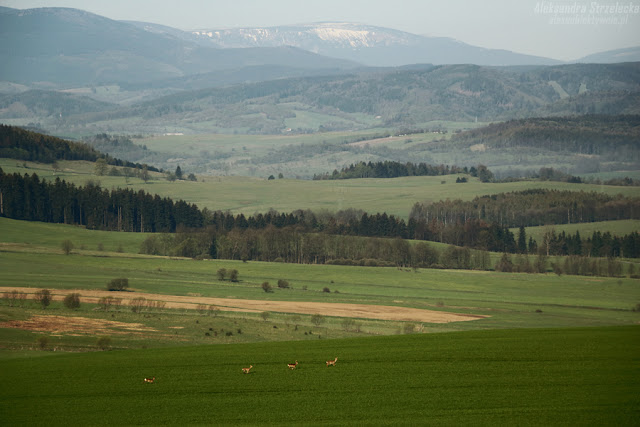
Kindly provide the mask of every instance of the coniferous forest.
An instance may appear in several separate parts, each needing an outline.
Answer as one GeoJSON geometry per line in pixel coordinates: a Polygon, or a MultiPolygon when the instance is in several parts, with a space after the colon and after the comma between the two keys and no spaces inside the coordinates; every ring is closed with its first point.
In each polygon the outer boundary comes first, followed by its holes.
{"type": "MultiPolygon", "coordinates": [[[[516,214],[532,194],[528,192],[501,194],[477,199],[472,202],[441,202],[427,206],[416,205],[408,222],[387,213],[370,214],[354,210],[339,211],[333,214],[317,214],[308,210],[299,210],[288,214],[272,211],[247,217],[199,208],[195,205],[129,189],[106,190],[95,184],[79,186],[57,179],[53,182],[42,180],[36,175],[4,174],[0,168],[0,215],[15,219],[80,225],[92,229],[137,232],[154,232],[173,233],[177,231],[196,233],[192,240],[169,243],[165,239],[160,250],[158,240],[151,240],[144,250],[150,253],[179,253],[184,256],[204,255],[236,259],[284,260],[292,262],[336,262],[340,259],[376,259],[391,263],[400,264],[433,265],[438,263],[430,252],[422,247],[411,247],[405,239],[433,241],[486,251],[524,254],[542,252],[549,255],[621,256],[640,257],[640,237],[637,232],[621,237],[595,233],[592,237],[550,233],[542,243],[527,239],[522,227],[517,238],[508,228],[519,218],[516,214]],[[383,238],[363,244],[352,240],[332,240],[326,236],[365,237],[383,238]],[[478,205],[477,200],[484,200],[486,205],[478,205]],[[411,254],[420,249],[421,256],[411,254]],[[343,247],[353,248],[341,253],[343,247]]],[[[579,222],[637,218],[638,199],[604,196],[597,193],[565,193],[550,191],[538,194],[536,199],[559,200],[546,206],[553,206],[564,200],[569,208],[567,213],[565,206],[544,208],[533,204],[524,210],[541,222],[556,218],[561,224],[565,214],[579,222]]],[[[456,265],[467,266],[469,257],[463,252],[455,254],[456,265]]]]}

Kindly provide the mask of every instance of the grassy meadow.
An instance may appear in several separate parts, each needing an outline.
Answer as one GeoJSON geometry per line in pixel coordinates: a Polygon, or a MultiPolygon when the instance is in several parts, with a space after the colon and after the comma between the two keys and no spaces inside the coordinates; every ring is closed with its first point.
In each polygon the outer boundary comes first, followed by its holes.
{"type": "MultiPolygon", "coordinates": [[[[621,220],[617,221],[610,221],[586,223],[567,224],[551,226],[525,227],[526,235],[531,237],[538,242],[542,242],[545,232],[550,229],[556,232],[556,234],[564,232],[569,235],[573,235],[577,232],[580,232],[581,238],[591,237],[594,232],[598,231],[603,233],[608,232],[615,236],[623,236],[630,233],[640,231],[640,220],[621,220]]],[[[511,230],[517,237],[518,227],[511,230]]]]}
{"type": "MultiPolygon", "coordinates": [[[[33,223],[0,218],[0,287],[25,287],[77,291],[105,290],[110,279],[128,277],[132,297],[138,292],[157,294],[271,301],[347,303],[405,307],[486,316],[473,321],[445,323],[420,323],[357,318],[348,323],[346,318],[326,316],[322,325],[314,325],[310,315],[271,311],[266,319],[259,313],[220,311],[204,313],[193,309],[152,309],[136,315],[125,305],[105,311],[96,310],[96,304],[82,303],[79,309],[69,310],[56,300],[44,311],[31,300],[10,308],[6,301],[0,303],[0,321],[24,320],[36,316],[74,316],[138,324],[156,331],[139,336],[112,332],[113,348],[122,349],[265,341],[308,340],[417,332],[430,333],[469,330],[635,325],[640,319],[634,308],[640,301],[640,290],[635,279],[568,276],[481,271],[383,268],[324,265],[307,265],[219,260],[199,260],[139,255],[136,250],[145,236],[137,233],[100,232],[67,225],[33,223]],[[216,273],[221,268],[239,270],[239,282],[220,281],[216,273]],[[60,246],[63,239],[72,240],[76,246],[70,255],[65,255],[60,246]],[[265,280],[273,285],[273,292],[265,293],[260,286],[265,280]],[[279,279],[288,280],[290,287],[282,290],[276,286],[279,279]],[[96,249],[103,242],[103,250],[96,249]]],[[[36,340],[42,333],[16,329],[0,328],[1,357],[6,358],[22,349],[28,353],[37,348],[36,340]]],[[[96,335],[50,334],[51,346],[66,350],[96,350],[96,335]]]]}
{"type": "Polygon", "coordinates": [[[282,212],[289,212],[299,209],[325,210],[334,211],[351,208],[361,209],[370,213],[385,212],[407,219],[413,205],[417,202],[436,201],[448,199],[470,200],[481,195],[541,188],[561,190],[602,192],[610,195],[620,194],[632,197],[640,195],[638,187],[628,187],[550,182],[525,181],[505,183],[483,183],[472,177],[468,183],[460,184],[455,182],[457,175],[430,177],[408,177],[389,179],[359,179],[328,181],[285,179],[268,180],[264,178],[230,176],[220,177],[199,177],[198,182],[182,181],[169,182],[160,174],[152,174],[152,180],[146,183],[137,178],[126,178],[122,176],[96,176],[92,162],[59,162],[61,170],[55,172],[50,165],[36,163],[24,162],[0,158],[0,167],[7,173],[35,173],[42,178],[53,180],[57,177],[81,186],[90,180],[99,182],[101,186],[108,189],[117,187],[130,188],[197,204],[201,208],[226,211],[248,215],[273,209],[282,212]]]}
{"type": "MultiPolygon", "coordinates": [[[[21,287],[80,292],[81,307],[71,310],[57,300],[44,309],[31,300],[14,303],[0,298],[0,418],[5,425],[263,424],[268,425],[489,425],[635,425],[639,414],[640,290],[638,279],[476,271],[316,265],[188,259],[137,254],[147,234],[97,231],[66,225],[0,219],[0,288],[21,287]],[[476,320],[445,323],[398,321],[324,315],[319,325],[310,314],[286,312],[208,311],[191,308],[152,308],[137,314],[124,305],[103,310],[82,298],[83,291],[104,290],[110,279],[128,277],[131,296],[142,293],[266,301],[311,302],[395,306],[482,316],[476,320]],[[56,320],[62,324],[87,323],[87,329],[9,327],[56,320]],[[216,273],[221,268],[239,270],[239,281],[219,280],[216,273]],[[75,245],[70,255],[65,255],[60,244],[68,239],[75,245]],[[275,288],[266,294],[260,285],[267,280],[275,288]],[[279,279],[288,280],[290,287],[282,290],[276,285],[279,279]],[[324,361],[339,357],[336,367],[327,367],[324,361]],[[287,370],[286,363],[300,361],[297,370],[287,370]],[[156,377],[155,384],[144,384],[143,377],[156,377]],[[248,376],[240,368],[255,366],[248,376]],[[98,344],[101,337],[109,338],[107,346],[98,344]]],[[[333,181],[271,180],[242,177],[199,177],[199,182],[169,182],[157,174],[148,184],[136,178],[96,176],[92,162],[60,162],[59,172],[46,165],[0,159],[4,172],[35,173],[47,179],[61,178],[80,185],[92,179],[106,188],[127,187],[195,203],[200,207],[249,214],[274,209],[287,212],[297,209],[330,210],[353,208],[407,217],[414,202],[455,198],[468,200],[480,195],[542,187],[638,196],[638,188],[532,182],[455,184],[455,176],[333,181]]],[[[623,234],[640,229],[638,220],[558,226],[555,232],[579,230],[584,238],[594,230],[623,234]]],[[[543,229],[529,228],[527,234],[536,237],[543,229]]],[[[493,265],[500,254],[492,254],[493,265]]],[[[440,250],[445,245],[429,244],[440,250]]]]}
{"type": "Polygon", "coordinates": [[[0,412],[6,425],[128,425],[151,424],[180,425],[190,424],[225,425],[501,425],[636,425],[640,403],[639,366],[636,359],[640,351],[640,330],[636,325],[627,327],[485,331],[295,342],[243,344],[58,355],[54,357],[33,357],[4,360],[1,367],[4,387],[0,388],[0,412]],[[325,360],[339,359],[334,367],[326,367],[325,360]],[[299,361],[298,369],[290,370],[285,364],[299,361]],[[143,383],[144,377],[155,377],[154,384],[143,383]],[[247,376],[240,369],[252,365],[253,369],[247,376]]]}

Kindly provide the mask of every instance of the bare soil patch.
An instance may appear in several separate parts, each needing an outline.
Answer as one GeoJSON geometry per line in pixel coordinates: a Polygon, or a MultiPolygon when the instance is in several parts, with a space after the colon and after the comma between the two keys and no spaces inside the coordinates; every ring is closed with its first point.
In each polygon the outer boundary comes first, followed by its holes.
{"type": "Polygon", "coordinates": [[[384,137],[386,138],[381,138],[361,141],[350,143],[347,145],[358,147],[372,146],[385,144],[391,142],[403,139],[406,137],[384,137]]]}
{"type": "Polygon", "coordinates": [[[129,334],[140,335],[150,332],[158,332],[153,328],[147,327],[139,323],[129,323],[81,317],[75,317],[48,315],[35,315],[27,320],[17,320],[0,323],[0,328],[13,328],[27,330],[37,332],[48,332],[54,334],[64,334],[73,335],[84,334],[88,335],[113,334],[129,334]]]}
{"type": "MultiPolygon", "coordinates": [[[[54,300],[63,300],[67,294],[75,292],[81,294],[81,300],[90,303],[97,303],[100,298],[109,296],[118,298],[122,298],[122,305],[128,305],[129,301],[138,297],[143,297],[148,300],[166,302],[165,308],[197,309],[199,305],[212,305],[223,311],[259,312],[269,311],[273,312],[307,314],[319,314],[327,316],[374,319],[381,320],[422,322],[427,323],[445,323],[476,320],[488,317],[483,315],[464,314],[449,312],[405,307],[343,303],[306,302],[292,301],[274,301],[184,296],[167,295],[136,292],[115,292],[92,290],[51,290],[54,300]]],[[[0,288],[0,294],[13,289],[27,293],[30,299],[40,289],[34,288],[0,288]]]]}

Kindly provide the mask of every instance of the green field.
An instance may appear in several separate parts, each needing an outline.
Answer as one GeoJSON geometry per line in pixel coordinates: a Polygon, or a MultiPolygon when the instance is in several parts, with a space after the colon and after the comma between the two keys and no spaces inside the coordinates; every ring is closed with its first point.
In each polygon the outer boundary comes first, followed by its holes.
{"type": "MultiPolygon", "coordinates": [[[[464,322],[414,324],[416,331],[431,332],[489,329],[630,325],[639,322],[638,312],[632,311],[640,301],[640,291],[636,279],[504,273],[481,271],[364,267],[182,259],[137,255],[136,247],[144,236],[134,233],[98,232],[71,226],[46,224],[0,219],[0,287],[25,287],[76,290],[82,295],[83,290],[104,290],[112,278],[127,277],[132,291],[158,294],[272,301],[346,303],[405,307],[486,316],[482,319],[464,322]],[[219,268],[239,270],[239,282],[219,281],[216,274],[219,268]],[[70,255],[64,255],[59,242],[68,238],[79,246],[70,255]],[[266,280],[274,286],[274,291],[266,294],[260,286],[266,280]],[[279,279],[287,280],[291,287],[283,290],[275,286],[279,279]],[[94,246],[104,240],[104,250],[100,251],[94,246]],[[122,253],[112,249],[122,246],[122,253]]],[[[220,312],[216,319],[206,315],[199,324],[200,315],[193,310],[151,310],[148,315],[132,314],[126,306],[107,312],[93,310],[94,304],[83,304],[79,311],[70,311],[57,302],[43,312],[30,301],[22,308],[0,303],[0,320],[5,321],[28,318],[35,315],[79,316],[136,323],[174,334],[169,338],[155,335],[137,338],[114,336],[114,347],[133,348],[205,343],[266,341],[366,335],[391,334],[405,331],[405,322],[356,318],[360,330],[346,330],[344,318],[327,316],[326,322],[319,328],[313,326],[308,315],[302,315],[297,321],[303,328],[293,332],[292,325],[295,314],[273,312],[266,324],[256,313],[220,312]],[[206,327],[218,330],[241,330],[245,332],[223,340],[212,340],[205,335],[206,327]],[[171,331],[174,326],[182,326],[181,330],[171,331]]],[[[34,348],[36,333],[11,329],[0,329],[0,340],[8,350],[34,348]]],[[[55,344],[64,348],[95,348],[95,338],[75,338],[63,335],[54,339],[55,344]]]]}
{"type": "Polygon", "coordinates": [[[197,204],[201,208],[251,215],[257,212],[265,212],[272,208],[281,212],[291,212],[298,209],[326,210],[333,211],[350,208],[361,209],[370,213],[385,212],[407,219],[412,206],[417,202],[434,201],[449,199],[472,200],[475,196],[540,188],[577,191],[592,191],[636,197],[640,195],[639,187],[627,187],[549,182],[524,181],[507,183],[483,183],[472,177],[469,183],[455,184],[456,175],[433,177],[410,177],[390,179],[356,179],[332,181],[318,181],[287,179],[268,180],[261,178],[239,177],[200,177],[198,182],[180,181],[170,182],[159,175],[153,173],[154,179],[146,183],[136,178],[95,176],[93,162],[59,162],[62,171],[54,172],[50,165],[27,162],[27,169],[22,162],[0,158],[0,166],[5,173],[34,173],[43,178],[52,180],[57,177],[82,186],[89,180],[98,181],[106,189],[121,187],[137,190],[142,189],[149,193],[197,204]]]}
{"type": "MultiPolygon", "coordinates": [[[[538,242],[542,242],[544,233],[549,229],[554,230],[556,234],[564,232],[569,235],[573,235],[579,231],[582,239],[589,237],[595,232],[598,231],[602,233],[608,232],[615,236],[622,236],[634,232],[640,232],[640,220],[620,220],[618,221],[612,221],[585,223],[569,224],[558,225],[550,227],[546,226],[534,227],[526,227],[525,231],[527,236],[532,238],[538,242]]],[[[515,228],[510,230],[517,236],[518,230],[519,229],[515,228]]]]}
{"type": "MultiPolygon", "coordinates": [[[[199,311],[192,308],[154,308],[135,314],[125,305],[104,311],[84,300],[80,308],[72,311],[56,300],[45,310],[30,300],[10,306],[8,299],[0,299],[0,379],[0,417],[3,425],[133,425],[137,424],[274,425],[635,425],[639,415],[640,289],[638,279],[431,269],[410,269],[183,259],[137,254],[147,234],[97,231],[66,225],[0,219],[0,287],[24,287],[82,291],[103,290],[112,278],[128,277],[132,296],[141,293],[265,301],[310,302],[391,306],[484,316],[475,320],[440,323],[337,317],[323,312],[323,324],[313,324],[311,314],[288,312],[199,311]],[[25,322],[40,318],[107,324],[106,329],[78,330],[14,328],[4,322],[25,322]],[[215,273],[221,268],[239,270],[239,282],[219,281],[215,273]],[[68,238],[75,245],[71,255],[64,255],[60,243],[68,238]],[[102,336],[110,337],[109,351],[102,351],[96,341],[102,336]],[[275,286],[279,279],[286,279],[292,287],[283,290],[275,286]],[[118,322],[141,332],[125,331],[107,322],[118,322]],[[267,280],[275,289],[265,294],[260,285],[267,280]],[[286,364],[297,360],[301,363],[295,371],[287,369],[286,364]],[[327,367],[324,361],[339,357],[336,367],[327,367]],[[241,367],[254,366],[251,375],[242,374],[241,367]],[[154,376],[157,382],[146,385],[141,379],[154,376]]],[[[105,188],[125,186],[196,203],[201,207],[251,214],[271,208],[286,212],[301,208],[335,210],[351,207],[374,212],[384,211],[406,218],[414,202],[458,197],[467,200],[479,195],[541,187],[639,195],[637,188],[527,182],[500,184],[454,184],[455,176],[333,181],[272,180],[232,177],[201,177],[199,182],[171,182],[157,178],[146,184],[134,178],[95,176],[91,162],[59,162],[63,170],[55,173],[48,165],[3,160],[0,165],[5,172],[36,173],[48,179],[59,177],[81,185],[90,179],[99,180],[105,188]]],[[[625,234],[638,229],[638,220],[558,226],[555,232],[579,230],[584,238],[594,230],[625,234]]],[[[531,227],[526,233],[535,237],[539,230],[531,227]]]]}
{"type": "Polygon", "coordinates": [[[226,345],[17,358],[3,361],[0,409],[4,425],[135,425],[142,424],[185,425],[491,425],[637,425],[640,405],[640,364],[640,327],[630,327],[488,331],[339,340],[226,345]],[[335,367],[326,367],[325,360],[339,359],[335,367]],[[255,366],[250,374],[242,374],[241,367],[255,366]],[[286,369],[295,359],[299,362],[297,370],[286,369]],[[153,385],[142,382],[144,377],[156,377],[153,385]]]}

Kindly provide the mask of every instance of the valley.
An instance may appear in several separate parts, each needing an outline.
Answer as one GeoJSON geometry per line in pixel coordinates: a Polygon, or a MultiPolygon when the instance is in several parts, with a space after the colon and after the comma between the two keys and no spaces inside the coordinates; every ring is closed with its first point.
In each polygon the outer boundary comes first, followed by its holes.
{"type": "MultiPolygon", "coordinates": [[[[0,420],[8,425],[635,425],[640,404],[639,374],[640,332],[640,61],[639,48],[626,44],[561,59],[552,57],[561,43],[548,43],[549,56],[465,43],[449,36],[423,35],[437,30],[430,16],[447,7],[416,2],[392,4],[406,22],[419,18],[423,34],[357,22],[356,17],[382,7],[382,3],[333,7],[320,5],[343,19],[307,18],[277,2],[247,7],[224,27],[219,24],[239,4],[157,4],[140,14],[99,15],[92,0],[85,10],[57,7],[22,9],[0,6],[0,285],[0,420]],[[211,22],[186,29],[142,20],[165,8],[175,21],[196,11],[211,22]],[[298,24],[268,24],[271,11],[298,24]],[[255,12],[262,16],[252,22],[242,20],[255,12]]],[[[540,26],[550,15],[531,11],[510,23],[482,13],[505,16],[522,4],[462,4],[455,14],[438,17],[452,29],[486,20],[483,34],[498,30],[504,44],[527,32],[527,21],[539,21],[531,37],[540,41],[559,26],[540,26]]],[[[584,27],[562,32],[562,44],[571,44],[570,36],[584,27]]],[[[122,5],[103,2],[101,11],[122,5]]],[[[323,17],[310,3],[303,8],[323,17]]]]}

